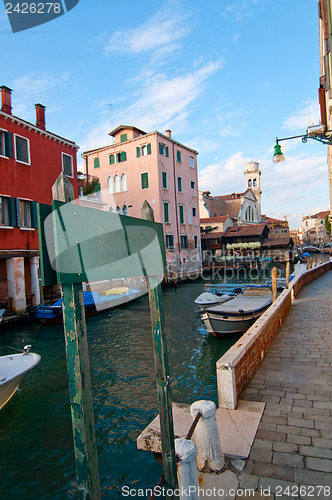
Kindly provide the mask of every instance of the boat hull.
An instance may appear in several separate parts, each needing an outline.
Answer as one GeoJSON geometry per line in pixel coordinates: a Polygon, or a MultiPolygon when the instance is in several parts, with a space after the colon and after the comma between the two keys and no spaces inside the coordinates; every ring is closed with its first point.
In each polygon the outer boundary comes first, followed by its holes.
{"type": "Polygon", "coordinates": [[[4,407],[16,392],[19,386],[21,380],[25,373],[29,371],[38,364],[41,358],[37,353],[28,353],[24,354],[17,354],[6,356],[0,356],[0,410],[4,407]]]}
{"type": "Polygon", "coordinates": [[[239,335],[244,333],[257,320],[262,313],[256,316],[246,317],[235,317],[224,319],[220,317],[209,314],[203,314],[202,319],[206,328],[209,333],[218,338],[220,338],[232,335],[239,335]]]}

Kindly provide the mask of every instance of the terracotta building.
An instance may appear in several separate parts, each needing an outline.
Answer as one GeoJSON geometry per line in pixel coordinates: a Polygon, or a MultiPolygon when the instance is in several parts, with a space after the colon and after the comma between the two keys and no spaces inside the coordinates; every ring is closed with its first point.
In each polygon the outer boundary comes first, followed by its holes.
{"type": "Polygon", "coordinates": [[[36,202],[50,204],[52,200],[52,185],[63,170],[73,184],[75,196],[78,196],[76,155],[77,147],[75,143],[52,133],[46,130],[45,117],[45,106],[36,103],[36,125],[12,115],[11,90],[7,87],[1,86],[2,105],[0,113],[0,273],[0,304],[17,311],[24,310],[28,301],[38,305],[40,298],[38,277],[39,251],[36,202]]]}
{"type": "Polygon", "coordinates": [[[115,140],[112,144],[84,152],[83,157],[85,161],[85,176],[94,176],[100,185],[99,201],[103,209],[135,217],[141,217],[141,207],[145,200],[152,206],[155,221],[163,223],[169,275],[184,274],[201,269],[199,216],[198,203],[197,152],[173,139],[169,129],[165,134],[155,131],[149,133],[132,126],[121,125],[108,134],[115,140]]]}

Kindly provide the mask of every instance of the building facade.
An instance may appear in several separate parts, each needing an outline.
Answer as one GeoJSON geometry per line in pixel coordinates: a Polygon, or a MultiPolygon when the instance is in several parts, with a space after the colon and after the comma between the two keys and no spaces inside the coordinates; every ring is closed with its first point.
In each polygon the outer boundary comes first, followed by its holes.
{"type": "Polygon", "coordinates": [[[75,143],[47,131],[45,124],[45,107],[36,103],[36,125],[12,115],[11,89],[2,85],[1,89],[2,107],[0,113],[0,271],[0,301],[4,306],[16,311],[25,310],[27,303],[40,304],[40,296],[38,276],[39,258],[39,248],[37,224],[37,203],[52,204],[52,186],[62,170],[73,184],[75,196],[78,197],[76,156],[77,148],[75,143]]]}
{"type": "Polygon", "coordinates": [[[114,144],[84,152],[85,175],[97,177],[101,189],[99,199],[103,205],[103,209],[135,217],[141,217],[141,209],[145,200],[150,204],[154,212],[155,221],[163,223],[169,276],[184,275],[201,269],[199,215],[198,204],[197,151],[177,142],[172,138],[170,129],[164,134],[157,131],[147,133],[135,127],[121,125],[110,133],[114,140],[114,144]]]}
{"type": "Polygon", "coordinates": [[[323,246],[324,243],[330,243],[330,233],[327,231],[325,223],[326,217],[328,217],[330,213],[329,211],[323,211],[316,214],[307,216],[303,218],[300,229],[303,235],[303,245],[312,245],[323,246]]]}

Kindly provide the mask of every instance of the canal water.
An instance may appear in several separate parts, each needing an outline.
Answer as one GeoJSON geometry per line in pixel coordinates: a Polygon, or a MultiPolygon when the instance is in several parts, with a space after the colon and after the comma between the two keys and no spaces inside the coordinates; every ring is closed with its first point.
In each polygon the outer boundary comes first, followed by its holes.
{"type": "MultiPolygon", "coordinates": [[[[158,413],[148,298],[144,296],[125,307],[88,318],[87,323],[101,490],[102,499],[122,499],[121,487],[146,488],[155,486],[161,477],[162,468],[155,460],[152,453],[137,450],[136,437],[158,413]]],[[[75,481],[75,462],[73,449],[63,329],[62,325],[43,326],[35,323],[23,327],[0,331],[0,355],[10,354],[14,349],[21,351],[25,344],[31,344],[33,351],[41,354],[41,363],[23,378],[19,390],[12,399],[0,412],[0,498],[11,500],[67,499],[76,498],[75,481]]],[[[193,301],[202,292],[214,286],[220,289],[225,287],[220,283],[199,280],[182,284],[177,287],[165,289],[163,293],[165,318],[173,401],[190,404],[199,399],[209,399],[217,403],[216,374],[215,363],[237,339],[218,340],[207,333],[193,301]]]]}

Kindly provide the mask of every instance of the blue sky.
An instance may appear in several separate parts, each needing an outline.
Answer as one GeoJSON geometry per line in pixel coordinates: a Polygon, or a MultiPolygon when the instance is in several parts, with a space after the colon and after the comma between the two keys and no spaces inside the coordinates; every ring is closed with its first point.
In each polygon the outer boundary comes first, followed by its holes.
{"type": "Polygon", "coordinates": [[[121,2],[80,0],[79,4],[65,15],[39,27],[13,34],[2,4],[0,14],[0,35],[2,39],[2,75],[0,84],[12,88],[13,113],[31,122],[35,121],[34,103],[40,102],[46,106],[46,128],[79,144],[78,161],[82,165],[80,154],[85,150],[111,143],[108,133],[120,124],[134,125],[147,131],[171,129],[174,139],[198,150],[199,188],[217,195],[243,191],[245,186],[243,172],[248,161],[259,161],[262,174],[262,212],[279,219],[288,216],[291,227],[298,227],[302,216],[329,208],[327,161],[327,147],[315,141],[302,144],[300,140],[284,141],[282,145],[287,161],[276,166],[271,161],[276,137],[286,137],[303,133],[309,124],[309,113],[315,125],[319,120],[318,100],[319,68],[318,10],[317,0],[211,0],[205,1],[170,0],[158,3],[148,0],[121,2]]]}

